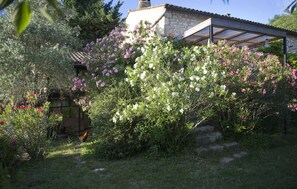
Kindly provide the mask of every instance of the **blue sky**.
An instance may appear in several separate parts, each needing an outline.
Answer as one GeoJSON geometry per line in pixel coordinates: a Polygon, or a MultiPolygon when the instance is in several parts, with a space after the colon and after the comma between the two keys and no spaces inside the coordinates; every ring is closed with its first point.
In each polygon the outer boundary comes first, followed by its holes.
{"type": "MultiPolygon", "coordinates": [[[[273,18],[277,14],[282,14],[284,10],[293,0],[228,0],[231,2],[228,4],[224,4],[222,0],[212,0],[212,4],[210,0],[151,0],[152,5],[157,5],[166,3],[181,6],[209,12],[221,14],[225,14],[230,13],[234,17],[240,18],[262,23],[267,24],[269,19],[273,18]]],[[[122,0],[124,3],[120,10],[123,14],[123,17],[126,17],[128,10],[132,10],[137,8],[138,0],[122,0]]],[[[106,3],[109,0],[105,0],[106,3]]],[[[115,3],[118,0],[114,0],[115,3]]]]}

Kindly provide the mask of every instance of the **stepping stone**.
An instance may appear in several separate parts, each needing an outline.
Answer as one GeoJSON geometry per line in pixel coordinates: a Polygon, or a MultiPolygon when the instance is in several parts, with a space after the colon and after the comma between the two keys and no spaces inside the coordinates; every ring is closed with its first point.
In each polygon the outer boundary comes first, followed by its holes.
{"type": "Polygon", "coordinates": [[[201,145],[199,146],[204,145],[205,145],[210,143],[209,138],[207,135],[200,135],[196,137],[196,141],[197,145],[201,145]]]}
{"type": "Polygon", "coordinates": [[[194,129],[195,131],[196,132],[202,134],[200,133],[205,133],[214,131],[214,126],[208,126],[210,125],[206,126],[201,126],[194,129]]]}
{"type": "Polygon", "coordinates": [[[236,142],[233,142],[229,143],[225,143],[224,146],[225,148],[230,149],[237,147],[239,144],[236,142]]]}
{"type": "Polygon", "coordinates": [[[221,139],[222,139],[222,134],[219,132],[212,132],[214,133],[210,133],[209,136],[208,134],[210,142],[213,143],[221,139]]]}
{"type": "Polygon", "coordinates": [[[247,155],[247,152],[243,152],[245,151],[239,153],[233,154],[234,159],[235,158],[240,158],[247,155]]]}
{"type": "Polygon", "coordinates": [[[224,164],[227,164],[233,161],[235,159],[231,157],[225,157],[221,159],[220,162],[220,163],[224,164]]]}
{"type": "Polygon", "coordinates": [[[105,171],[105,168],[98,168],[93,170],[95,171],[93,172],[104,171],[105,171]]]}
{"type": "Polygon", "coordinates": [[[213,152],[222,152],[224,150],[224,146],[220,145],[212,145],[214,146],[210,146],[209,149],[213,152]]]}
{"type": "Polygon", "coordinates": [[[206,145],[209,144],[214,143],[222,139],[222,134],[219,132],[212,132],[210,133],[206,133],[196,136],[196,142],[198,146],[206,145]]]}
{"type": "Polygon", "coordinates": [[[209,153],[209,149],[202,147],[201,148],[197,148],[196,151],[196,152],[199,156],[203,156],[209,153]]]}

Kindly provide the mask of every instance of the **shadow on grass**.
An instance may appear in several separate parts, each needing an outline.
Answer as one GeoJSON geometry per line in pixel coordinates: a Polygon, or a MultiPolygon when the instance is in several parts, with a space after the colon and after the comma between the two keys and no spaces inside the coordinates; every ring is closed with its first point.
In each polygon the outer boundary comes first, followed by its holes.
{"type": "Polygon", "coordinates": [[[174,157],[154,159],[148,158],[143,154],[128,159],[110,161],[97,159],[95,154],[96,142],[77,143],[65,141],[55,142],[52,146],[50,152],[44,160],[23,162],[17,166],[16,173],[16,177],[10,188],[29,188],[44,189],[51,188],[60,189],[69,188],[73,189],[80,188],[122,188],[139,188],[143,189],[150,188],[196,188],[213,189],[228,188],[232,189],[239,188],[273,188],[271,189],[294,188],[297,184],[297,161],[295,161],[297,154],[297,137],[296,133],[290,133],[288,136],[278,135],[254,138],[254,144],[250,146],[249,155],[232,163],[227,165],[223,165],[219,163],[220,156],[213,156],[202,159],[197,157],[192,154],[178,154],[174,157]],[[258,143],[263,143],[261,148],[256,148],[258,143]],[[265,143],[269,143],[268,148],[265,143]]]}

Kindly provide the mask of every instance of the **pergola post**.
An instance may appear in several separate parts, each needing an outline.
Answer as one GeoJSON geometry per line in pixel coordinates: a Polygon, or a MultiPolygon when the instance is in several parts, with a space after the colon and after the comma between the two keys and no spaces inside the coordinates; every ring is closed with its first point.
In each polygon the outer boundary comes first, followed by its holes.
{"type": "MultiPolygon", "coordinates": [[[[284,89],[283,106],[283,124],[284,134],[287,135],[288,125],[288,116],[287,107],[286,90],[286,86],[284,82],[284,89]]],[[[283,67],[286,67],[287,61],[287,44],[286,37],[283,37],[283,57],[284,55],[283,63],[283,67]]]]}
{"type": "Polygon", "coordinates": [[[213,25],[209,25],[209,44],[214,42],[214,41],[213,34],[214,36],[213,29],[213,25]]]}

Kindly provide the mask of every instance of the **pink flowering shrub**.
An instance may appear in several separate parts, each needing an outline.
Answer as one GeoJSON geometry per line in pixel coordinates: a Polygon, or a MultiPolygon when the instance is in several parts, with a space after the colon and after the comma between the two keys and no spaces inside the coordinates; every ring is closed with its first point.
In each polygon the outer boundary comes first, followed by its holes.
{"type": "Polygon", "coordinates": [[[189,65],[188,73],[190,77],[192,88],[199,88],[202,93],[206,93],[205,97],[211,105],[218,120],[224,131],[229,131],[233,133],[244,133],[252,131],[265,117],[279,113],[283,105],[283,92],[285,87],[288,89],[295,85],[296,76],[294,71],[287,64],[284,68],[275,55],[265,55],[262,53],[252,51],[246,48],[239,48],[234,46],[230,46],[223,42],[220,42],[216,45],[212,45],[209,47],[193,47],[191,55],[198,60],[184,62],[189,65]]]}
{"type": "Polygon", "coordinates": [[[125,69],[126,67],[135,63],[135,59],[141,55],[141,49],[149,40],[153,33],[150,30],[150,25],[146,23],[138,25],[133,32],[128,32],[124,25],[117,27],[104,37],[97,40],[86,45],[84,49],[86,56],[82,64],[86,66],[88,71],[83,75],[73,80],[72,92],[78,91],[88,93],[81,99],[77,99],[77,103],[82,106],[84,110],[88,110],[90,107],[92,99],[97,95],[98,91],[102,91],[106,87],[114,85],[125,77],[125,69]]]}
{"type": "MultiPolygon", "coordinates": [[[[55,125],[57,120],[59,119],[59,115],[49,114],[49,103],[47,102],[43,103],[36,94],[32,94],[27,96],[22,100],[16,100],[12,98],[3,100],[1,101],[0,110],[1,108],[0,119],[0,136],[1,140],[6,141],[1,145],[4,145],[6,150],[12,150],[16,152],[17,149],[22,149],[29,153],[30,157],[35,158],[43,156],[45,151],[45,147],[48,141],[48,130],[52,129],[55,125]]],[[[6,159],[4,151],[1,155],[1,159],[6,159]]]]}

